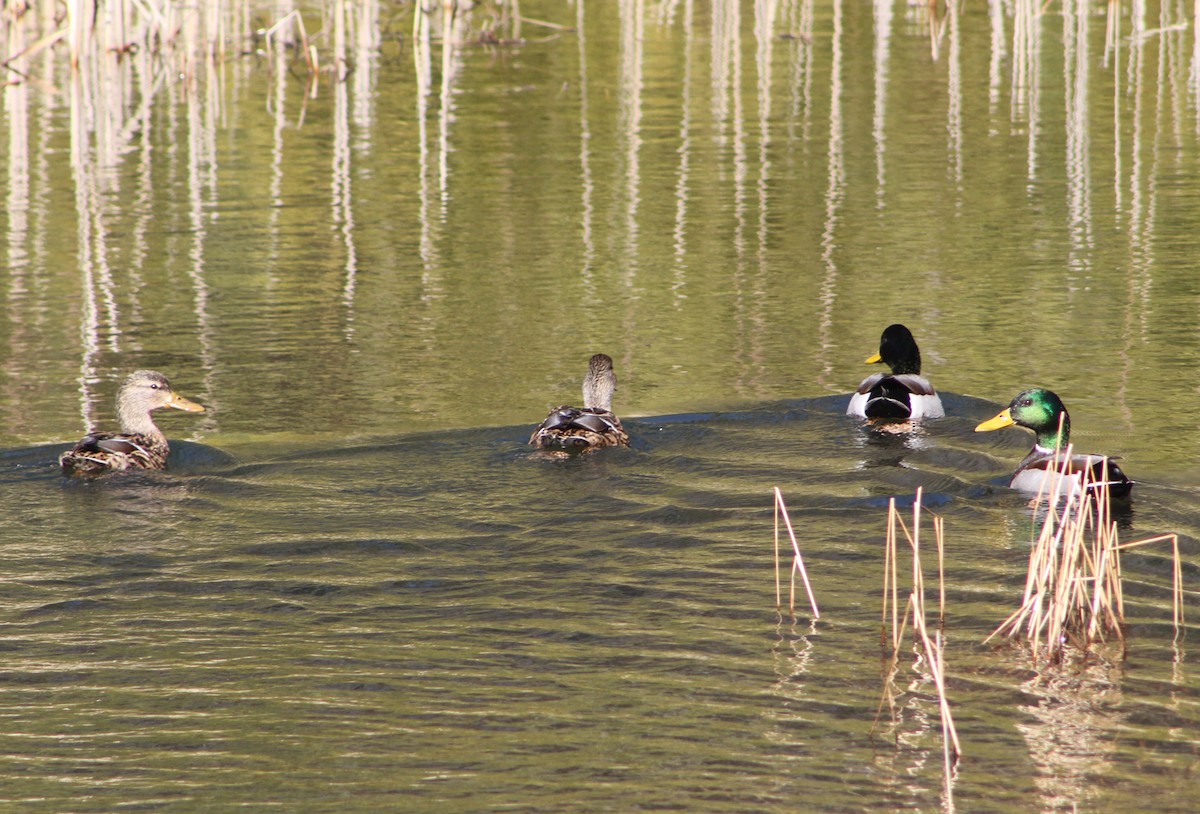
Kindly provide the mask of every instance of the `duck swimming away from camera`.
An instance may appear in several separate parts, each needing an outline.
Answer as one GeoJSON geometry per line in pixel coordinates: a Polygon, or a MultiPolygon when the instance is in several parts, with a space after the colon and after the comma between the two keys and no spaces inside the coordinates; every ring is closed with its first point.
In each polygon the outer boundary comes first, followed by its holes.
{"type": "Polygon", "coordinates": [[[945,415],[940,398],[928,379],[920,375],[921,365],[920,352],[911,331],[902,324],[892,324],[883,331],[880,342],[879,352],[865,359],[867,364],[884,363],[890,367],[891,374],[876,374],[864,379],[850,399],[846,414],[865,418],[903,421],[911,419],[939,418],[945,415]]]}
{"type": "Polygon", "coordinates": [[[529,440],[536,449],[564,453],[582,453],[606,447],[629,447],[629,437],[611,408],[612,398],[616,388],[616,378],[611,357],[601,352],[590,357],[588,371],[583,381],[583,407],[561,406],[554,409],[534,431],[529,440]]]}

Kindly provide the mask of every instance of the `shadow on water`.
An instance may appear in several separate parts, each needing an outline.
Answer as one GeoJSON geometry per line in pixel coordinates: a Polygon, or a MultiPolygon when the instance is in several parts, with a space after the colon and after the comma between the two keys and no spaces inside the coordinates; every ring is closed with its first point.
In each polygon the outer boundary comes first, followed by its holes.
{"type": "MultiPolygon", "coordinates": [[[[239,463],[236,457],[218,448],[206,444],[182,440],[172,440],[170,444],[170,454],[167,468],[183,474],[197,474],[230,470],[239,463]]],[[[0,451],[0,465],[11,472],[58,473],[58,458],[65,451],[71,448],[72,443],[57,443],[9,449],[0,451]]],[[[153,475],[157,473],[142,471],[128,474],[153,475]]]]}
{"type": "MultiPolygon", "coordinates": [[[[937,509],[961,500],[987,507],[1010,508],[1028,503],[1005,485],[1012,469],[1028,449],[1032,436],[1022,431],[981,435],[973,432],[977,422],[995,413],[996,404],[971,397],[943,394],[949,417],[923,423],[873,423],[844,415],[846,396],[771,402],[739,410],[626,418],[633,446],[555,460],[538,454],[525,445],[532,425],[429,432],[369,439],[350,444],[276,452],[260,446],[246,459],[207,444],[173,440],[168,473],[142,472],[92,479],[98,483],[145,483],[151,485],[198,480],[211,489],[222,479],[247,484],[319,485],[356,493],[419,497],[433,493],[462,496],[464,511],[493,495],[514,495],[517,486],[547,486],[547,478],[561,478],[549,494],[530,495],[530,505],[588,497],[587,484],[626,484],[645,497],[651,483],[711,506],[764,507],[763,495],[775,486],[797,495],[788,501],[804,509],[884,509],[894,496],[900,506],[911,506],[917,488],[924,490],[923,505],[937,509]]],[[[54,444],[0,451],[0,476],[9,481],[57,476],[57,457],[69,445],[54,444]]]]}

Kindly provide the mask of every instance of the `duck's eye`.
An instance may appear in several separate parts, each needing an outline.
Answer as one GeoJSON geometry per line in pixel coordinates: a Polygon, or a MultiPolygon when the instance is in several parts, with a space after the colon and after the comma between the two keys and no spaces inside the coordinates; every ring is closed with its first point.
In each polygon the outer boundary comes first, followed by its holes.
{"type": "Polygon", "coordinates": [[[1032,405],[1032,399],[1027,398],[1023,399],[1019,402],[1020,406],[1027,407],[1032,405]]]}
{"type": "Polygon", "coordinates": [[[161,386],[156,383],[151,383],[150,386],[151,389],[158,390],[161,386]]]}

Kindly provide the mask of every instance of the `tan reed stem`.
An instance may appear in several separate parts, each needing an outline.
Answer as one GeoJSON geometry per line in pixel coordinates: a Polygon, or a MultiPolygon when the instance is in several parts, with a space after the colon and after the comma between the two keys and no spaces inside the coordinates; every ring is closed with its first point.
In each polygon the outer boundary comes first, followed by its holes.
{"type": "MultiPolygon", "coordinates": [[[[809,579],[787,509],[779,489],[775,487],[774,491],[777,504],[784,520],[794,554],[792,568],[792,579],[794,585],[794,575],[797,571],[800,574],[805,587],[814,619],[819,619],[820,615],[813,590],[809,579]]],[[[794,588],[789,609],[794,612],[794,588]]]]}
{"type": "MultiPolygon", "coordinates": [[[[893,628],[891,638],[892,648],[885,677],[884,693],[877,708],[876,725],[898,666],[900,648],[908,622],[911,618],[915,648],[918,643],[937,691],[943,736],[944,765],[947,800],[951,800],[953,767],[962,751],[946,694],[943,633],[940,627],[931,638],[927,623],[923,569],[920,557],[920,531],[923,491],[918,489],[913,508],[913,526],[911,535],[896,507],[894,497],[888,505],[882,620],[886,627],[889,603],[892,611],[893,628]],[[897,526],[903,531],[912,552],[912,584],[904,614],[898,620],[897,575],[897,526]]],[[[944,624],[944,548],[942,519],[935,515],[933,520],[938,549],[939,621],[944,624]]]]}
{"type": "MultiPolygon", "coordinates": [[[[987,639],[1002,634],[1013,638],[1023,633],[1030,643],[1035,665],[1045,649],[1045,656],[1053,663],[1061,661],[1070,642],[1084,649],[1093,644],[1115,640],[1125,644],[1125,614],[1120,553],[1123,549],[1172,540],[1177,551],[1177,535],[1165,535],[1122,545],[1112,511],[1107,461],[1096,477],[1089,462],[1080,472],[1072,471],[1072,448],[1068,446],[1054,455],[1053,466],[1048,469],[1034,506],[1046,507],[1030,552],[1024,596],[1019,607],[987,639]]],[[[1182,614],[1182,574],[1177,555],[1172,587],[1172,608],[1178,636],[1182,614]]]]}
{"type": "MultiPolygon", "coordinates": [[[[881,625],[881,647],[886,640],[889,604],[892,611],[892,623],[891,628],[894,632],[898,626],[897,596],[895,566],[896,557],[895,510],[895,497],[889,499],[889,506],[887,520],[885,542],[885,564],[883,578],[883,595],[881,625]]],[[[896,649],[894,640],[891,649],[896,649]]]]}
{"type": "Polygon", "coordinates": [[[774,555],[775,579],[777,602],[777,607],[781,607],[782,603],[781,590],[780,563],[779,528],[780,505],[782,501],[781,491],[775,486],[774,491],[775,498],[774,505],[774,555]]]}

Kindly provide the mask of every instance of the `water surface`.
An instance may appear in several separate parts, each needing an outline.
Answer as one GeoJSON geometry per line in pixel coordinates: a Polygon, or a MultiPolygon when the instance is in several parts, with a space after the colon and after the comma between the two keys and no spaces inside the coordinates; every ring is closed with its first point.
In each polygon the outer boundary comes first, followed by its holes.
{"type": "Polygon", "coordinates": [[[1118,455],[1138,486],[1122,539],[1180,533],[1189,591],[1196,571],[1200,480],[1193,465],[1200,287],[1194,272],[1198,103],[1188,84],[1194,23],[1176,4],[1120,13],[1118,45],[1105,50],[1105,11],[1070,3],[1031,18],[1025,2],[928,19],[925,4],[527,3],[524,42],[433,50],[429,87],[422,86],[406,13],[382,8],[377,40],[353,38],[346,81],[326,72],[313,96],[289,51],[227,56],[221,75],[200,73],[195,91],[130,59],[95,73],[128,93],[90,95],[59,54],[24,66],[59,92],[26,82],[5,88],[1,392],[5,667],[0,673],[0,801],[19,811],[228,810],[236,806],[289,810],[788,811],[949,810],[933,684],[907,652],[885,708],[879,613],[887,500],[923,502],[945,518],[949,694],[965,753],[951,788],[956,811],[1192,811],[1197,794],[1198,687],[1188,638],[1174,642],[1163,550],[1126,557],[1129,653],[1108,650],[1066,670],[1043,671],[1020,646],[982,642],[1019,601],[1033,523],[1025,501],[1002,485],[1031,442],[1025,431],[972,432],[1026,385],[1051,386],[1069,405],[1078,446],[1118,455]],[[117,383],[134,367],[156,367],[209,412],[161,418],[175,445],[171,471],[76,484],[55,473],[55,454],[94,423],[111,424],[117,383]],[[909,434],[879,434],[842,415],[883,327],[898,320],[912,327],[949,416],[909,434]],[[551,406],[575,400],[589,354],[612,354],[621,381],[615,404],[635,444],[579,461],[531,457],[527,434],[551,406]],[[823,617],[776,611],[771,490],[779,486],[796,521],[823,617]]]}

